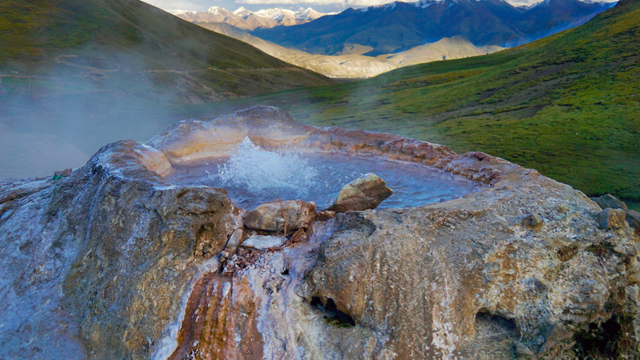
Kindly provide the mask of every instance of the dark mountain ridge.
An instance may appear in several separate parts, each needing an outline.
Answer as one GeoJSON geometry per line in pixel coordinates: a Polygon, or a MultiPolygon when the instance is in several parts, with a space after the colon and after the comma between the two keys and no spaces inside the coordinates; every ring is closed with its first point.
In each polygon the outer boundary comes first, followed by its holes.
{"type": "Polygon", "coordinates": [[[309,23],[285,28],[257,29],[251,33],[256,36],[284,46],[293,47],[312,53],[331,55],[341,51],[345,44],[358,44],[375,48],[365,55],[376,55],[404,51],[416,46],[437,41],[445,37],[461,36],[466,38],[476,46],[494,45],[510,47],[522,44],[584,23],[597,14],[611,7],[615,3],[588,3],[577,0],[547,0],[531,8],[515,7],[503,0],[424,0],[414,3],[395,2],[385,5],[356,10],[351,8],[337,15],[325,16],[309,23]]]}

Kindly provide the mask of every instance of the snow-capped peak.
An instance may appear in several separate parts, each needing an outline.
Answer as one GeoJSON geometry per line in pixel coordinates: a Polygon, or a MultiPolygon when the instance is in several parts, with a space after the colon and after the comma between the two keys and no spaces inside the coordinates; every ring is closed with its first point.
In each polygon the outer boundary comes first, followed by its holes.
{"type": "Polygon", "coordinates": [[[428,7],[432,5],[432,4],[437,1],[431,0],[419,0],[419,1],[411,3],[409,3],[413,5],[416,7],[423,8],[423,9],[428,7]]]}
{"type": "Polygon", "coordinates": [[[281,9],[275,8],[271,9],[265,9],[255,12],[254,14],[261,17],[268,18],[278,21],[280,21],[284,18],[284,14],[282,13],[281,9]]]}
{"type": "Polygon", "coordinates": [[[220,10],[225,10],[217,6],[213,6],[207,10],[207,14],[208,13],[215,15],[219,15],[220,14],[220,10]]]}
{"type": "Polygon", "coordinates": [[[549,5],[551,1],[549,0],[545,0],[535,5],[534,7],[543,6],[547,6],[549,5]]]}
{"type": "Polygon", "coordinates": [[[316,12],[311,8],[309,6],[309,8],[302,10],[302,9],[298,11],[295,12],[294,17],[297,20],[302,21],[306,21],[311,20],[311,16],[312,12],[316,12]]]}
{"type": "Polygon", "coordinates": [[[397,2],[392,2],[394,3],[391,3],[384,5],[384,9],[387,10],[393,10],[396,6],[397,2]]]}
{"type": "Polygon", "coordinates": [[[233,14],[238,16],[244,18],[254,13],[252,13],[252,12],[247,9],[243,7],[241,7],[239,8],[233,12],[233,14]]]}

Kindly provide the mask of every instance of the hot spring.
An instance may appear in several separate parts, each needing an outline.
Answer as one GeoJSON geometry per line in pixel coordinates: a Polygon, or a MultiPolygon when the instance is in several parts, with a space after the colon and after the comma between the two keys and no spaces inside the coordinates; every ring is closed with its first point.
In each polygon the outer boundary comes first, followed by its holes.
{"type": "Polygon", "coordinates": [[[389,160],[372,156],[351,156],[320,152],[302,152],[295,149],[289,149],[285,151],[267,151],[252,143],[249,138],[245,138],[228,157],[215,158],[186,165],[174,166],[174,171],[166,180],[178,185],[201,185],[226,189],[229,197],[236,205],[246,209],[251,209],[263,203],[277,199],[313,201],[322,209],[328,207],[343,186],[367,173],[373,173],[381,177],[394,192],[392,196],[380,204],[379,208],[394,208],[413,207],[450,200],[486,187],[485,184],[420,164],[403,161],[389,160]]]}

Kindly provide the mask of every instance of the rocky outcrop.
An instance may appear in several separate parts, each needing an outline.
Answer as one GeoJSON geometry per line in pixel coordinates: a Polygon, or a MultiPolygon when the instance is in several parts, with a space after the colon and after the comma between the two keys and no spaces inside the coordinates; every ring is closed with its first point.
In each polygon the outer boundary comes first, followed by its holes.
{"type": "Polygon", "coordinates": [[[221,118],[178,122],[146,145],[129,140],[105,146],[84,166],[58,181],[43,178],[0,183],[0,294],[4,295],[0,311],[0,358],[259,359],[417,359],[474,358],[478,359],[547,358],[636,358],[640,356],[640,281],[637,237],[628,226],[601,226],[596,218],[602,209],[579,191],[504,160],[482,153],[455,154],[445,147],[390,135],[332,128],[320,129],[294,123],[286,113],[274,108],[256,107],[221,118]],[[282,149],[295,145],[300,151],[325,151],[411,161],[489,184],[458,199],[414,208],[356,211],[335,214],[328,212],[291,234],[278,234],[279,247],[243,246],[253,236],[275,236],[274,232],[245,228],[246,215],[229,201],[224,190],[200,186],[176,186],[163,180],[173,166],[221,154],[246,137],[266,148],[282,149]]]}
{"type": "Polygon", "coordinates": [[[188,294],[199,274],[218,268],[217,254],[223,249],[235,223],[232,205],[223,190],[199,187],[173,187],[157,175],[169,165],[162,153],[133,141],[124,141],[105,146],[84,166],[61,180],[33,180],[28,192],[24,183],[2,183],[3,193],[17,194],[0,204],[0,240],[2,247],[0,274],[4,305],[0,311],[2,348],[0,358],[148,358],[162,345],[161,340],[183,313],[183,298],[188,294]]]}
{"type": "Polygon", "coordinates": [[[332,211],[337,213],[349,211],[356,211],[374,209],[383,201],[392,195],[393,191],[386,186],[386,182],[375,174],[369,173],[349,183],[342,188],[327,210],[332,211]]]}

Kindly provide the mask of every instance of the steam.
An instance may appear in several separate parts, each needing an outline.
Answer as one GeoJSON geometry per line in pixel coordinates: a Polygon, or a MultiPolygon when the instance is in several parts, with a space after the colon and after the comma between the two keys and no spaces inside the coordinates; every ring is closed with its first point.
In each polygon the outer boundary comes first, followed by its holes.
{"type": "Polygon", "coordinates": [[[194,98],[189,91],[189,74],[187,69],[167,70],[160,74],[154,65],[146,63],[136,52],[136,48],[121,52],[91,44],[85,47],[69,50],[64,56],[37,63],[26,63],[14,62],[0,65],[0,179],[51,176],[54,171],[80,167],[103,146],[115,141],[131,139],[143,142],[173,123],[188,117],[213,116],[237,110],[221,105],[216,105],[215,110],[202,106],[195,108],[182,106],[194,98]],[[176,81],[176,85],[163,83],[164,78],[176,81]],[[185,94],[192,97],[185,100],[185,94]]]}

